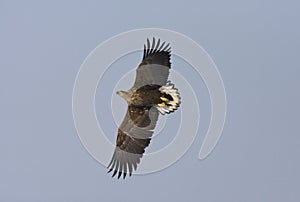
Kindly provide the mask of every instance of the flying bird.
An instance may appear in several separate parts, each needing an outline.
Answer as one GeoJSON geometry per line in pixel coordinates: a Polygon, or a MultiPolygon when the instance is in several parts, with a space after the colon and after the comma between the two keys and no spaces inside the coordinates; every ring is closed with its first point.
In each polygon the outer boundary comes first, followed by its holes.
{"type": "Polygon", "coordinates": [[[118,180],[123,175],[124,180],[127,174],[131,176],[134,169],[135,171],[145,151],[145,149],[150,143],[151,139],[159,114],[165,115],[174,112],[180,106],[181,100],[178,90],[168,79],[169,73],[171,66],[170,58],[171,56],[171,50],[170,45],[165,42],[160,43],[160,39],[156,42],[154,37],[151,44],[148,38],[144,48],[142,61],[139,65],[136,71],[136,78],[133,86],[127,91],[117,91],[118,95],[125,99],[128,105],[128,108],[125,116],[118,130],[115,149],[111,160],[108,166],[108,173],[113,171],[112,177],[117,176],[118,180]]]}

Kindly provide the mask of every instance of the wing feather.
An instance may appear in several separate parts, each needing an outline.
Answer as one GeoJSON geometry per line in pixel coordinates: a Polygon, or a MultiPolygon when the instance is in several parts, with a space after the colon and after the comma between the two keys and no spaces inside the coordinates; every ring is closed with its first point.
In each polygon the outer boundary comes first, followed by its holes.
{"type": "Polygon", "coordinates": [[[145,149],[150,143],[152,134],[156,124],[158,117],[159,113],[157,109],[153,108],[148,109],[146,108],[142,109],[133,106],[129,106],[126,114],[122,123],[119,128],[116,143],[116,147],[111,160],[108,166],[109,170],[108,172],[114,171],[112,177],[117,176],[118,180],[123,174],[123,178],[125,178],[128,172],[129,176],[131,176],[132,172],[137,169],[137,165],[139,164],[142,157],[145,151],[145,149]]]}
{"type": "MultiPolygon", "coordinates": [[[[108,172],[113,172],[112,177],[117,176],[119,179],[123,173],[123,178],[125,178],[127,174],[132,175],[133,170],[136,170],[139,163],[145,151],[145,149],[150,143],[151,139],[158,117],[159,113],[156,108],[143,108],[129,105],[125,117],[118,130],[116,145],[112,158],[108,166],[109,170],[108,172]]],[[[170,44],[167,44],[159,39],[156,41],[154,37],[151,44],[149,39],[147,37],[146,44],[144,44],[143,57],[142,61],[136,71],[136,77],[135,82],[132,88],[137,89],[144,86],[153,84],[162,86],[167,84],[169,73],[171,66],[170,58],[171,56],[171,49],[170,44]]]]}
{"type": "Polygon", "coordinates": [[[153,51],[154,50],[155,42],[155,38],[153,37],[152,45],[151,50],[153,51]]]}
{"type": "Polygon", "coordinates": [[[171,55],[171,51],[170,44],[165,45],[166,42],[163,42],[160,46],[160,38],[156,43],[154,37],[151,44],[149,38],[144,46],[143,59],[136,71],[136,79],[133,88],[137,89],[143,86],[152,84],[161,85],[165,85],[168,79],[169,73],[171,66],[170,59],[171,55]]]}
{"type": "Polygon", "coordinates": [[[156,45],[155,50],[158,50],[158,48],[160,44],[160,39],[158,39],[158,41],[156,45]]]}

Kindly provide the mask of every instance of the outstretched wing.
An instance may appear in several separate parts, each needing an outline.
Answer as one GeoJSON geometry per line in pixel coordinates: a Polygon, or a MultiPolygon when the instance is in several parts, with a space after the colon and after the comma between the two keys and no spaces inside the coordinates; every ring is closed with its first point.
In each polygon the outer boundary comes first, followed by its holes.
{"type": "Polygon", "coordinates": [[[154,37],[151,45],[149,39],[147,39],[147,43],[148,44],[144,45],[144,50],[143,59],[136,71],[136,79],[133,87],[136,89],[146,85],[154,84],[162,86],[165,85],[168,79],[169,73],[169,69],[171,68],[170,57],[170,53],[171,49],[167,43],[166,45],[164,41],[161,45],[160,42],[160,38],[156,43],[154,37]]]}
{"type": "Polygon", "coordinates": [[[124,179],[129,172],[130,177],[134,168],[136,171],[137,165],[142,157],[146,147],[149,145],[158,117],[159,113],[156,108],[146,108],[142,107],[128,106],[128,109],[124,119],[118,130],[118,133],[116,143],[116,147],[111,161],[108,166],[109,170],[108,172],[114,171],[112,177],[114,177],[118,172],[118,179],[123,175],[124,179]]]}

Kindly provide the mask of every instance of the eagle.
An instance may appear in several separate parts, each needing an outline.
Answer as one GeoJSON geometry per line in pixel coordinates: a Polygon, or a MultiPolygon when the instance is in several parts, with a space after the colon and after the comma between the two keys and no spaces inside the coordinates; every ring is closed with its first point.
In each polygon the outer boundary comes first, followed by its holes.
{"type": "Polygon", "coordinates": [[[181,105],[181,99],[178,90],[168,79],[169,73],[171,66],[170,57],[171,59],[171,49],[170,44],[165,42],[161,43],[159,38],[157,41],[153,37],[152,44],[148,38],[144,46],[142,62],[139,65],[136,71],[136,78],[132,87],[127,91],[117,91],[117,95],[121,96],[127,102],[128,106],[126,114],[121,124],[118,129],[115,149],[111,160],[108,166],[108,173],[113,172],[112,177],[117,176],[118,180],[123,175],[124,180],[128,176],[132,175],[133,170],[136,170],[145,151],[145,148],[149,146],[159,114],[163,115],[172,113],[181,105]]]}

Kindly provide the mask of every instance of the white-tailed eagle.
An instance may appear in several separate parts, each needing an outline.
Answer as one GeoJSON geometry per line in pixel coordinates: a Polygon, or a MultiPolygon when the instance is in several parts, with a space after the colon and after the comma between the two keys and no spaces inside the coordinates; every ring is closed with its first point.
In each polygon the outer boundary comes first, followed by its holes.
{"type": "Polygon", "coordinates": [[[171,55],[171,49],[169,45],[164,42],[161,44],[159,38],[156,43],[154,37],[151,44],[148,38],[147,40],[147,44],[144,45],[144,52],[142,61],[136,71],[136,78],[133,87],[126,91],[119,91],[116,93],[127,101],[128,107],[125,117],[119,128],[116,143],[116,147],[111,160],[108,166],[109,172],[113,171],[113,178],[117,173],[117,178],[119,178],[123,175],[124,180],[127,174],[131,175],[133,170],[136,170],[137,166],[140,162],[146,147],[149,145],[159,114],[165,115],[175,111],[179,106],[181,102],[179,92],[169,80],[168,82],[169,71],[171,67],[170,57],[171,55]]]}

